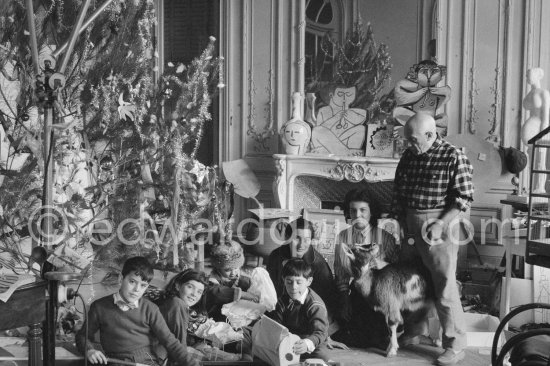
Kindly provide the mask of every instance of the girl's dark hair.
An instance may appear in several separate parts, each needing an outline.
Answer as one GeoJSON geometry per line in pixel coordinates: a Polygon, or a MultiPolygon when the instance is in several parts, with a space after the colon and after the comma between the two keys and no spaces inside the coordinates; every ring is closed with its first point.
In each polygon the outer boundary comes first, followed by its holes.
{"type": "Polygon", "coordinates": [[[190,281],[196,281],[203,284],[206,289],[207,283],[207,279],[205,273],[201,271],[197,271],[193,269],[186,269],[173,277],[168,283],[165,288],[164,293],[164,298],[166,299],[178,296],[178,287],[190,281]]]}
{"type": "Polygon", "coordinates": [[[153,267],[149,261],[144,257],[139,256],[135,257],[131,257],[125,261],[122,270],[122,274],[123,278],[130,274],[135,274],[141,276],[142,280],[149,283],[154,278],[154,272],[153,267]]]}
{"type": "Polygon", "coordinates": [[[347,220],[351,218],[349,213],[351,202],[364,202],[368,204],[370,210],[371,216],[369,220],[369,224],[376,227],[380,218],[382,213],[381,208],[377,201],[368,190],[364,189],[354,189],[347,192],[344,199],[344,214],[347,220]]]}
{"type": "Polygon", "coordinates": [[[282,270],[282,278],[291,277],[298,277],[302,276],[306,279],[312,277],[312,269],[310,265],[301,258],[293,258],[289,260],[284,266],[282,270]]]}

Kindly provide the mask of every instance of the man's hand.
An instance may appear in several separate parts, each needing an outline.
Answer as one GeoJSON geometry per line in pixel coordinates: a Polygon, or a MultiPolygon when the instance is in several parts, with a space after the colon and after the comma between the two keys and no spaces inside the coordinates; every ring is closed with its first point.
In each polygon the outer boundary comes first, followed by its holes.
{"type": "Polygon", "coordinates": [[[294,344],[293,349],[293,353],[299,355],[303,354],[307,352],[307,346],[306,342],[302,339],[301,339],[294,344]]]}
{"type": "Polygon", "coordinates": [[[107,364],[108,362],[107,358],[101,351],[93,349],[91,349],[87,351],[87,359],[93,364],[107,364]]]}

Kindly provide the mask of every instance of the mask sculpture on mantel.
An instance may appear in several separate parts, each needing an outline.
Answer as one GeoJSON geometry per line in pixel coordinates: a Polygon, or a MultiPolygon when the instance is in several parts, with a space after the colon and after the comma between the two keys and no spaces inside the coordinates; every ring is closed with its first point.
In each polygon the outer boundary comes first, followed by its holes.
{"type": "Polygon", "coordinates": [[[285,149],[285,153],[289,155],[302,155],[306,153],[311,137],[311,127],[303,119],[302,109],[303,99],[302,95],[298,92],[293,94],[293,107],[292,118],[283,125],[280,131],[281,138],[285,149]]]}

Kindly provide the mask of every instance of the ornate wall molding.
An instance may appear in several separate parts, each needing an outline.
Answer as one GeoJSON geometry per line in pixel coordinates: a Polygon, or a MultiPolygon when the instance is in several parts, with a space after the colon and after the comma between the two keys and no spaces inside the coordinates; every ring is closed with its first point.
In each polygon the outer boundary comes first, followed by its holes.
{"type": "Polygon", "coordinates": [[[500,112],[501,108],[501,85],[500,87],[501,73],[500,68],[497,66],[495,69],[495,76],[493,84],[490,88],[490,91],[493,97],[493,102],[490,107],[489,112],[490,117],[489,122],[491,127],[488,133],[486,140],[492,143],[496,146],[498,146],[500,142],[501,138],[499,133],[500,131],[499,127],[500,125],[499,120],[501,116],[499,112],[500,112]]]}
{"type": "Polygon", "coordinates": [[[297,33],[299,34],[298,51],[298,59],[297,63],[298,71],[298,86],[295,91],[299,91],[305,97],[304,91],[305,87],[305,33],[306,23],[305,4],[305,0],[299,0],[299,16],[297,28],[297,33]]]}
{"type": "MultiPolygon", "coordinates": [[[[241,132],[244,136],[241,146],[241,157],[246,156],[247,150],[247,137],[252,133],[250,128],[254,126],[254,122],[252,118],[253,114],[250,110],[250,108],[253,104],[251,99],[253,78],[251,78],[253,67],[252,63],[253,59],[252,50],[253,43],[252,40],[253,10],[253,0],[243,0],[242,5],[243,6],[242,23],[242,36],[241,61],[242,65],[240,70],[242,81],[241,102],[242,117],[244,121],[246,115],[247,126],[242,126],[241,132]]],[[[237,58],[233,61],[237,62],[237,58]]]]}
{"type": "Polygon", "coordinates": [[[327,168],[325,171],[331,179],[338,180],[347,180],[354,183],[359,182],[363,180],[368,181],[372,181],[389,180],[393,179],[396,170],[392,168],[385,168],[373,167],[362,163],[338,162],[335,167],[327,168]]]}
{"type": "Polygon", "coordinates": [[[274,97],[273,86],[273,70],[271,67],[268,73],[268,82],[265,88],[268,97],[268,101],[264,109],[265,115],[264,115],[267,122],[265,129],[269,131],[273,131],[274,120],[273,115],[273,101],[274,97]]]}
{"type": "Polygon", "coordinates": [[[468,92],[467,117],[466,121],[468,126],[468,131],[472,134],[476,134],[477,113],[478,111],[475,104],[475,98],[479,93],[479,89],[477,86],[475,79],[475,68],[471,67],[469,71],[468,88],[468,92]]]}
{"type": "Polygon", "coordinates": [[[463,65],[463,85],[465,86],[462,90],[462,95],[463,99],[469,102],[463,105],[462,115],[466,117],[465,119],[467,124],[469,133],[474,134],[476,133],[477,114],[478,110],[475,105],[477,95],[480,93],[475,80],[475,59],[476,25],[477,7],[475,0],[464,0],[463,27],[462,31],[464,43],[463,56],[464,54],[463,65]]]}
{"type": "MultiPolygon", "coordinates": [[[[246,134],[252,139],[254,152],[259,153],[264,153],[270,150],[269,142],[271,138],[275,133],[273,129],[272,104],[273,104],[272,83],[272,57],[270,54],[270,68],[267,74],[268,76],[267,88],[268,98],[266,112],[267,112],[266,125],[260,129],[256,124],[257,115],[255,101],[257,93],[257,88],[254,79],[254,32],[252,29],[254,18],[254,1],[250,1],[247,8],[250,10],[247,13],[248,25],[250,28],[247,32],[247,38],[244,39],[244,44],[248,44],[248,50],[242,51],[246,54],[248,61],[248,74],[247,85],[248,89],[247,102],[248,109],[247,118],[247,122],[248,128],[246,134]]],[[[270,31],[273,32],[273,26],[274,20],[271,16],[271,24],[270,31]]],[[[270,53],[272,53],[272,46],[270,46],[270,53]]],[[[272,43],[274,37],[270,37],[272,43]]]]}

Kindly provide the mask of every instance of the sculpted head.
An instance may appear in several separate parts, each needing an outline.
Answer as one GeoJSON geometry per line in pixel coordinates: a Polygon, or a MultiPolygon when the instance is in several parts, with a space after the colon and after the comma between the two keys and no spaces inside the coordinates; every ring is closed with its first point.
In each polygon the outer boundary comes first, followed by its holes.
{"type": "Polygon", "coordinates": [[[437,132],[435,119],[430,114],[419,112],[411,117],[407,122],[404,129],[405,137],[410,145],[409,149],[416,155],[424,153],[433,145],[437,137],[437,132]]]}
{"type": "Polygon", "coordinates": [[[303,121],[299,120],[291,120],[284,125],[283,130],[283,138],[289,145],[294,146],[304,146],[308,143],[311,136],[311,131],[308,124],[303,121]]]}
{"type": "Polygon", "coordinates": [[[534,84],[540,82],[544,76],[544,70],[540,68],[532,68],[527,71],[527,80],[528,84],[534,84]]]}

